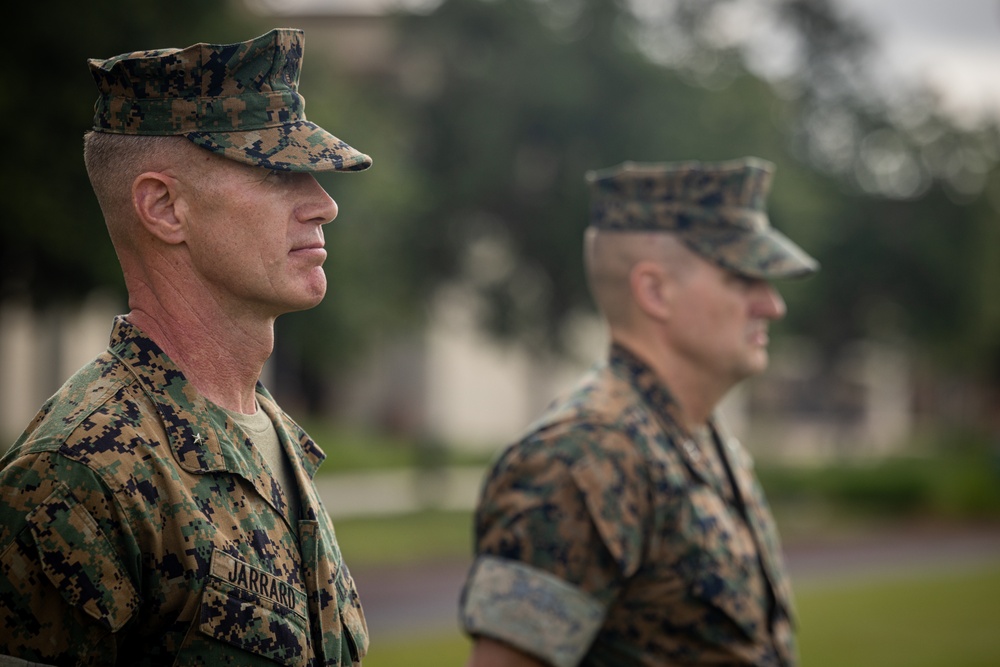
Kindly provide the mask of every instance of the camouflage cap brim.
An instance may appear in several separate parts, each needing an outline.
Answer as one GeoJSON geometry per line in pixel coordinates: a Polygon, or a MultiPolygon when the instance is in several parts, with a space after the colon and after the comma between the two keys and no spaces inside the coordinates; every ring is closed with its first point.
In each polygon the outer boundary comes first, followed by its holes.
{"type": "Polygon", "coordinates": [[[771,227],[765,205],[775,165],[759,158],[748,157],[716,163],[686,162],[662,163],[644,163],[626,162],[612,168],[588,172],[586,177],[591,189],[590,225],[600,229],[626,231],[654,231],[675,233],[700,255],[740,275],[757,278],[788,278],[808,275],[818,270],[819,263],[787,237],[771,227]]]}
{"type": "Polygon", "coordinates": [[[347,171],[361,171],[371,166],[372,161],[369,156],[360,152],[312,122],[300,121],[276,127],[257,130],[222,132],[194,132],[183,135],[199,146],[217,153],[233,160],[274,170],[306,172],[347,171]]]}
{"type": "Polygon", "coordinates": [[[201,147],[240,162],[282,171],[359,171],[370,167],[372,159],[305,118],[305,99],[297,92],[304,48],[304,37],[301,29],[276,29],[251,40],[233,44],[196,44],[184,49],[171,48],[132,52],[106,59],[89,59],[90,70],[100,93],[95,105],[94,132],[141,135],[184,136],[201,147]]]}
{"type": "Polygon", "coordinates": [[[763,230],[735,233],[731,230],[720,229],[713,232],[702,229],[696,234],[679,234],[686,244],[699,254],[725,269],[746,277],[762,279],[799,278],[819,271],[819,263],[786,236],[772,227],[763,230]]]}

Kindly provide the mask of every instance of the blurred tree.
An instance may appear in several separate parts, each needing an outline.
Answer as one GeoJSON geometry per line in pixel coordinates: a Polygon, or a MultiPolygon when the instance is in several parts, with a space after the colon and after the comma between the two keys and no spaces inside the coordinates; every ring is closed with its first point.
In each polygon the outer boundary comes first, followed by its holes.
{"type": "Polygon", "coordinates": [[[804,222],[805,244],[819,256],[826,269],[810,281],[789,288],[804,297],[788,318],[790,326],[819,340],[831,355],[846,341],[868,335],[914,343],[923,355],[955,371],[970,372],[1000,386],[996,292],[1000,287],[1000,251],[996,243],[1000,213],[1000,124],[994,115],[967,126],[942,115],[940,102],[928,90],[888,84],[874,79],[872,36],[830,0],[699,0],[668,3],[645,17],[639,39],[644,45],[682,32],[682,47],[647,49],[668,66],[700,76],[720,43],[739,50],[747,67],[772,84],[778,97],[791,149],[803,167],[824,179],[807,206],[825,211],[821,227],[804,222]]]}
{"type": "MultiPolygon", "coordinates": [[[[591,307],[582,272],[581,241],[588,214],[584,171],[625,161],[714,160],[757,154],[789,167],[793,162],[778,123],[776,99],[764,81],[748,75],[733,52],[717,51],[711,86],[695,85],[681,74],[652,62],[632,41],[636,18],[613,0],[504,1],[447,0],[430,16],[405,16],[399,28],[399,80],[386,82],[400,95],[398,104],[414,131],[407,158],[427,195],[397,239],[402,271],[423,300],[444,280],[466,280],[476,287],[489,306],[483,310],[484,322],[497,335],[526,337],[541,351],[560,347],[564,328],[574,313],[591,307]]],[[[799,223],[788,218],[785,230],[799,223]]]]}
{"type": "MultiPolygon", "coordinates": [[[[419,325],[437,289],[454,280],[472,286],[481,298],[482,324],[498,336],[525,340],[540,356],[563,347],[575,315],[591,308],[582,272],[581,237],[588,213],[584,171],[630,160],[726,159],[752,153],[779,165],[769,209],[774,223],[819,258],[825,269],[811,280],[781,284],[791,312],[781,329],[819,339],[832,358],[845,342],[865,335],[906,340],[943,369],[978,376],[1000,387],[1000,224],[1000,134],[996,117],[965,127],[942,115],[937,100],[925,91],[884,87],[870,77],[871,38],[828,0],[445,0],[430,12],[388,17],[396,42],[389,64],[353,75],[318,55],[325,46],[305,22],[309,59],[302,76],[311,118],[375,157],[371,172],[322,179],[342,209],[338,221],[327,227],[330,291],[320,308],[280,320],[276,361],[285,391],[297,390],[318,410],[336,374],[375,342],[419,325]]],[[[180,0],[166,8],[106,0],[84,12],[62,0],[26,9],[32,29],[14,32],[14,50],[24,62],[0,98],[15,158],[4,162],[1,299],[29,298],[38,303],[80,296],[101,285],[121,290],[118,268],[83,170],[79,139],[90,124],[93,87],[84,61],[136,48],[242,38],[266,29],[237,2],[219,4],[180,0]],[[33,43],[39,33],[46,34],[44,50],[33,43]]]]}
{"type": "Polygon", "coordinates": [[[540,354],[561,348],[578,312],[591,309],[581,266],[581,232],[588,214],[583,172],[627,160],[723,159],[753,153],[777,162],[778,172],[770,205],[772,220],[822,260],[824,271],[808,281],[782,283],[791,312],[781,329],[818,339],[832,361],[844,344],[863,336],[909,341],[943,367],[978,374],[999,366],[1000,310],[992,296],[1000,284],[996,242],[1000,189],[996,166],[1000,151],[995,118],[971,130],[940,114],[936,100],[924,91],[884,87],[872,79],[873,42],[865,30],[828,0],[446,0],[429,13],[396,16],[397,47],[390,67],[331,90],[326,100],[310,95],[310,116],[327,112],[376,157],[376,168],[359,179],[331,179],[328,186],[342,205],[342,221],[327,230],[335,245],[329,264],[331,294],[320,309],[278,322],[288,333],[284,353],[299,367],[323,374],[326,366],[352,359],[381,332],[417,324],[442,283],[462,280],[482,296],[481,323],[498,336],[525,340],[540,354]]]}
{"type": "Polygon", "coordinates": [[[780,329],[815,338],[832,361],[846,343],[867,336],[905,343],[938,367],[1000,383],[1000,311],[993,296],[1000,287],[996,239],[1000,194],[1000,144],[996,117],[970,128],[942,115],[935,97],[919,89],[888,88],[872,78],[872,41],[866,31],[828,0],[444,0],[431,14],[398,16],[397,75],[381,77],[372,91],[396,110],[396,160],[407,160],[400,174],[413,197],[376,252],[392,261],[401,303],[425,305],[442,283],[461,280],[482,297],[482,324],[499,337],[518,337],[540,354],[561,349],[577,312],[591,308],[581,267],[581,234],[588,213],[584,171],[628,160],[724,159],[753,153],[778,163],[778,172],[770,207],[773,222],[819,258],[825,269],[811,280],[780,285],[790,305],[790,316],[780,329]]]}

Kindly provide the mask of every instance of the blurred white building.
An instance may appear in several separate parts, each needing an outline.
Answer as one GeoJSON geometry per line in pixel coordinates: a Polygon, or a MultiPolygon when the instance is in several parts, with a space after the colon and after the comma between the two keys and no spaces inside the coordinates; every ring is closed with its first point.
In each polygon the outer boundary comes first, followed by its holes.
{"type": "MultiPolygon", "coordinates": [[[[605,354],[607,341],[603,326],[595,319],[580,319],[578,342],[569,359],[543,359],[522,345],[497,342],[476,329],[470,293],[457,287],[441,291],[427,330],[397,343],[374,349],[364,369],[351,381],[353,401],[334,417],[376,430],[395,420],[394,427],[448,446],[485,450],[495,449],[519,435],[557,393],[570,387],[587,368],[605,354]]],[[[733,390],[720,410],[731,430],[758,456],[808,463],[844,458],[883,456],[904,447],[913,427],[913,389],[905,353],[869,342],[856,344],[845,356],[833,374],[820,375],[808,341],[778,339],[773,345],[771,370],[733,390]]],[[[21,304],[0,304],[0,451],[13,441],[44,401],[76,370],[106,348],[113,316],[123,310],[120,303],[97,295],[78,307],[36,312],[21,304]]]]}

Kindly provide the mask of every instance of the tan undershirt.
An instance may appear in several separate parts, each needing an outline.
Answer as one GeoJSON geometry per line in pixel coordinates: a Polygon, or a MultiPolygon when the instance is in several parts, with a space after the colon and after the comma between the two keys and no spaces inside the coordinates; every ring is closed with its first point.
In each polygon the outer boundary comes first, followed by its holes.
{"type": "Polygon", "coordinates": [[[253,443],[267,463],[273,475],[283,490],[294,515],[297,515],[299,494],[291,464],[281,446],[278,435],[273,423],[267,414],[258,404],[256,412],[250,415],[232,411],[225,410],[235,423],[244,429],[250,436],[253,443]]]}

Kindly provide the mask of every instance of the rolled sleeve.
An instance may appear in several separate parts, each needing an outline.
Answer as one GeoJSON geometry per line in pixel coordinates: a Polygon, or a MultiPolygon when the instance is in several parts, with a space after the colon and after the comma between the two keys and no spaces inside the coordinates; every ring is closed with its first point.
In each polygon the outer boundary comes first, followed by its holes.
{"type": "Polygon", "coordinates": [[[461,617],[464,628],[471,636],[481,635],[504,641],[558,667],[573,667],[579,663],[599,631],[605,614],[604,606],[587,594],[550,573],[519,562],[491,556],[480,556],[474,564],[463,594],[461,617]]]}

